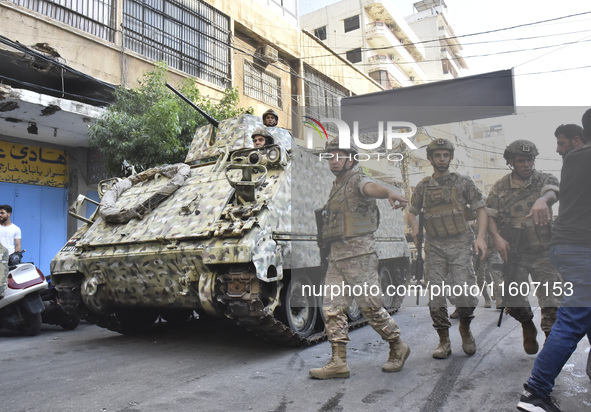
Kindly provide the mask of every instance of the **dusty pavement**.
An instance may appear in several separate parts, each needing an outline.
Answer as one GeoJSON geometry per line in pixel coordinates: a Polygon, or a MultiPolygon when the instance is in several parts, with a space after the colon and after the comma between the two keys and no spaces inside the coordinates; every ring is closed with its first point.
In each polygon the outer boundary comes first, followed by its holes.
{"type": "MultiPolygon", "coordinates": [[[[445,360],[435,360],[430,356],[437,344],[437,335],[432,328],[427,308],[405,301],[405,307],[394,316],[401,328],[403,338],[410,346],[412,351],[403,370],[392,374],[381,373],[381,365],[387,357],[387,344],[368,326],[352,331],[348,354],[351,373],[350,379],[321,381],[308,379],[308,369],[322,365],[329,358],[330,346],[327,342],[304,348],[286,348],[267,343],[228,323],[200,323],[196,320],[183,329],[171,329],[162,325],[149,335],[133,337],[120,335],[83,322],[76,330],[68,332],[44,324],[41,334],[35,337],[18,337],[6,331],[0,331],[0,349],[3,387],[0,396],[0,404],[5,411],[105,411],[269,411],[278,412],[301,411],[402,411],[406,412],[515,411],[522,383],[527,379],[535,358],[522,352],[520,324],[506,316],[501,328],[495,327],[499,311],[478,307],[473,325],[479,351],[470,358],[463,353],[456,320],[452,322],[452,356],[445,360]]],[[[584,372],[589,346],[584,339],[558,379],[555,392],[563,411],[577,412],[591,409],[591,382],[584,372]]],[[[539,309],[535,309],[535,322],[539,324],[539,309]]],[[[543,334],[539,331],[538,341],[543,344],[543,334]]]]}

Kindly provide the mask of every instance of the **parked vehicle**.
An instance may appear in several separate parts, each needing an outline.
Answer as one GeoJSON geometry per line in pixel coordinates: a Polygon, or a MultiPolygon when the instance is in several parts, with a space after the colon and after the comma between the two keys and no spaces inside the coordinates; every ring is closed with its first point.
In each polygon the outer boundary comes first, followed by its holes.
{"type": "MultiPolygon", "coordinates": [[[[302,294],[302,285],[322,285],[324,272],[317,243],[317,231],[314,211],[326,202],[334,178],[325,161],[320,161],[318,155],[297,145],[289,132],[281,128],[267,128],[274,138],[274,144],[259,148],[253,147],[251,136],[254,130],[263,126],[259,117],[246,114],[198,129],[184,163],[154,168],[129,177],[101,183],[99,191],[102,197],[100,207],[90,219],[81,216],[79,209],[86,199],[81,195],[70,209],[70,213],[86,222],[51,261],[51,276],[58,292],[60,303],[90,322],[123,333],[136,333],[151,327],[159,316],[170,321],[186,321],[196,310],[202,317],[231,319],[267,339],[287,344],[309,343],[322,338],[321,297],[302,294]]],[[[409,249],[403,234],[403,213],[392,209],[386,200],[379,202],[381,221],[376,237],[382,288],[404,282],[409,270],[409,249]]],[[[393,310],[401,303],[392,296],[384,296],[385,306],[393,310]]],[[[350,311],[352,321],[359,318],[359,309],[354,306],[350,311]]]]}
{"type": "Polygon", "coordinates": [[[37,269],[33,263],[21,263],[22,252],[11,253],[8,263],[8,276],[7,287],[3,296],[0,300],[0,328],[5,328],[13,330],[27,336],[32,336],[37,335],[40,331],[42,320],[42,314],[44,306],[40,295],[49,287],[42,272],[37,269]]]}

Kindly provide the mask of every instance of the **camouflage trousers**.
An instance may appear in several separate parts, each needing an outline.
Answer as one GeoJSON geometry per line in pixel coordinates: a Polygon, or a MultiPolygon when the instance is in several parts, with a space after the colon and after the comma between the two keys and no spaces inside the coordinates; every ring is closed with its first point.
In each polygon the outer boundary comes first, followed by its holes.
{"type": "MultiPolygon", "coordinates": [[[[485,287],[490,293],[492,285],[492,292],[491,294],[494,299],[501,298],[502,266],[503,261],[498,251],[489,248],[487,255],[484,261],[480,262],[476,275],[478,285],[481,289],[485,287]]],[[[477,260],[477,257],[473,258],[477,260]]]]}
{"type": "Polygon", "coordinates": [[[545,333],[549,333],[556,319],[557,309],[560,305],[561,296],[559,292],[562,288],[562,278],[550,261],[548,253],[544,251],[539,253],[520,253],[517,269],[513,278],[509,279],[504,278],[503,305],[508,308],[508,313],[518,321],[522,323],[533,319],[533,314],[528,297],[523,294],[534,290],[535,284],[530,284],[529,275],[533,282],[538,282],[536,293],[541,311],[541,328],[545,333]],[[553,288],[558,284],[559,288],[553,288]],[[525,285],[531,285],[528,289],[525,285]]]}
{"type": "Polygon", "coordinates": [[[474,317],[473,313],[478,303],[478,298],[468,290],[476,288],[476,279],[472,261],[472,242],[463,242],[459,243],[451,241],[438,240],[425,243],[425,280],[428,284],[429,290],[429,309],[435,330],[448,329],[451,325],[448,315],[447,300],[456,306],[460,320],[472,320],[474,317]]]}
{"type": "Polygon", "coordinates": [[[324,295],[323,306],[323,312],[325,319],[325,330],[329,341],[333,343],[349,343],[347,311],[351,304],[352,298],[354,298],[361,310],[364,317],[376,332],[386,341],[394,341],[400,334],[398,325],[382,305],[382,292],[380,287],[378,271],[378,261],[376,253],[373,253],[340,260],[330,260],[325,280],[325,285],[348,285],[352,288],[357,285],[361,286],[364,290],[380,291],[375,297],[373,293],[342,293],[338,296],[324,295]]]}

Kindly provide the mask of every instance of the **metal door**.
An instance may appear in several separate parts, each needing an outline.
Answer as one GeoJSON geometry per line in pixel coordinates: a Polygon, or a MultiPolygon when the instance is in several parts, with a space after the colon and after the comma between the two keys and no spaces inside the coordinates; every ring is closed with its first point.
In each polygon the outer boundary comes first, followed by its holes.
{"type": "Polygon", "coordinates": [[[67,241],[67,189],[44,186],[4,183],[0,181],[0,204],[7,204],[13,207],[11,221],[21,228],[22,236],[22,248],[27,250],[22,260],[34,262],[40,268],[44,275],[50,275],[50,261],[67,241]]]}

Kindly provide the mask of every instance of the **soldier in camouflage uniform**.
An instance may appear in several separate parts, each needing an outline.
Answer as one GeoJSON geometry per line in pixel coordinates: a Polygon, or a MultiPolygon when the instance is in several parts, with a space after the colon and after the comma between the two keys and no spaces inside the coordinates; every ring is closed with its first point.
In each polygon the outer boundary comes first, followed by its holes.
{"type": "Polygon", "coordinates": [[[524,284],[529,284],[528,273],[534,282],[541,282],[536,292],[542,313],[541,327],[547,337],[556,319],[556,314],[560,301],[560,296],[553,295],[555,282],[561,282],[560,275],[550,262],[548,253],[551,235],[550,226],[552,213],[551,207],[557,200],[559,185],[558,179],[551,174],[540,172],[534,169],[535,161],[538,151],[534,143],[524,140],[518,140],[508,145],[504,153],[505,159],[513,171],[496,182],[490,192],[487,203],[490,216],[489,223],[489,230],[503,259],[507,261],[510,251],[517,252],[519,258],[513,263],[516,267],[512,278],[503,277],[505,284],[503,301],[508,313],[522,324],[523,332],[523,345],[527,354],[534,354],[538,352],[537,330],[532,320],[533,314],[527,296],[523,296],[520,287],[524,284]],[[510,296],[509,287],[513,282],[520,291],[516,296],[510,296]]]}
{"type": "MultiPolygon", "coordinates": [[[[373,233],[378,228],[379,222],[378,208],[375,199],[388,199],[393,208],[402,208],[409,202],[393,190],[370,178],[362,172],[354,157],[358,153],[356,148],[346,149],[339,149],[338,138],[326,144],[326,152],[333,154],[332,158],[328,159],[331,171],[336,177],[327,203],[322,211],[322,224],[319,228],[319,235],[324,245],[330,247],[325,285],[348,285],[352,288],[356,285],[367,286],[368,290],[378,290],[379,294],[356,295],[355,299],[368,322],[390,346],[389,358],[382,368],[383,372],[396,372],[401,370],[410,352],[410,348],[401,340],[398,326],[382,305],[378,268],[378,261],[373,233]]],[[[329,295],[324,297],[323,308],[325,319],[325,329],[332,348],[332,359],[323,367],[310,370],[310,375],[316,379],[349,378],[349,370],[346,359],[346,345],[349,341],[347,311],[353,298],[344,292],[341,296],[333,297],[329,295]]]]}
{"type": "MultiPolygon", "coordinates": [[[[473,263],[476,274],[477,284],[482,293],[484,300],[484,308],[492,308],[492,299],[498,299],[497,310],[500,306],[501,302],[500,298],[501,294],[500,288],[500,284],[502,280],[500,269],[502,265],[502,259],[494,246],[494,242],[488,231],[486,235],[487,249],[487,256],[477,264],[478,255],[474,256],[473,263]],[[488,293],[492,288],[493,296],[488,293]]],[[[457,308],[449,317],[456,320],[459,316],[457,308]]],[[[475,235],[478,235],[478,225],[474,221],[472,227],[475,235]]]]}
{"type": "Polygon", "coordinates": [[[435,359],[446,359],[451,353],[451,344],[449,338],[449,329],[451,325],[448,315],[446,298],[450,298],[456,305],[460,321],[459,329],[462,339],[462,346],[465,354],[472,355],[476,352],[476,345],[470,329],[473,314],[479,298],[468,293],[461,293],[451,296],[439,292],[437,287],[452,288],[457,285],[468,288],[477,284],[472,261],[472,245],[486,257],[487,249],[485,237],[487,225],[487,217],[481,192],[468,177],[449,172],[449,165],[454,153],[454,146],[446,139],[436,139],[427,146],[427,156],[434,169],[433,175],[422,180],[417,186],[412,196],[408,216],[408,220],[416,245],[418,230],[417,216],[424,207],[425,249],[425,279],[431,288],[429,307],[433,325],[439,336],[439,344],[433,354],[435,359]],[[468,222],[473,219],[473,213],[477,214],[478,225],[481,229],[476,240],[468,222]]]}
{"type": "MultiPolygon", "coordinates": [[[[480,262],[476,275],[478,285],[483,292],[485,303],[484,308],[491,308],[491,297],[489,293],[491,289],[490,285],[493,284],[492,291],[494,300],[499,299],[498,308],[501,302],[500,299],[501,293],[500,288],[500,284],[502,280],[500,269],[502,265],[502,259],[498,251],[495,249],[494,242],[491,235],[487,231],[486,235],[487,247],[487,254],[484,259],[480,262]],[[488,286],[483,289],[484,285],[488,286]]],[[[476,223],[473,227],[476,236],[478,233],[478,226],[476,223]]]]}
{"type": "Polygon", "coordinates": [[[4,297],[5,288],[6,290],[8,271],[8,250],[0,243],[0,298],[4,297]]]}

